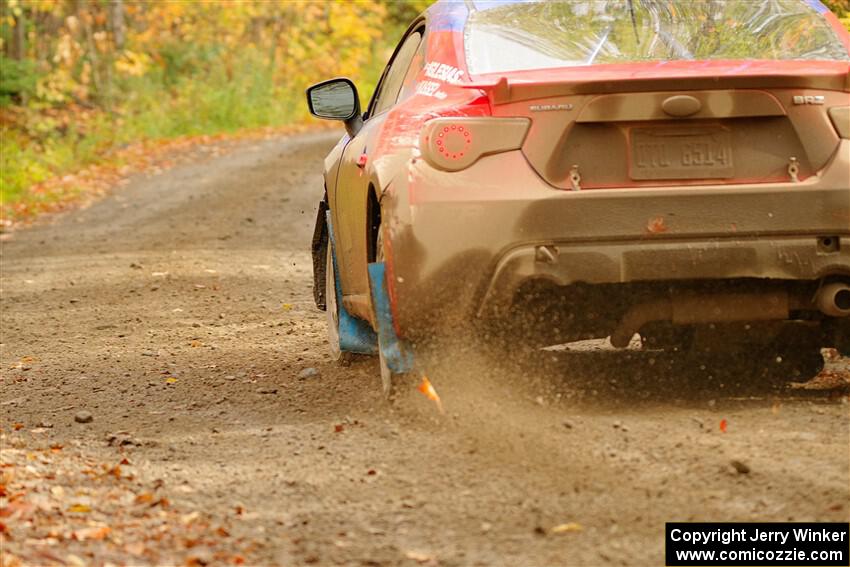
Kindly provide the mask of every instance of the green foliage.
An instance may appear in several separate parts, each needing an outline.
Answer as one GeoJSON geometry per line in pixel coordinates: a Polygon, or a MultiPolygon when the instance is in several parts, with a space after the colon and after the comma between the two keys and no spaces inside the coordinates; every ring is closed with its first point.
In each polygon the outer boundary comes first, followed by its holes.
{"type": "Polygon", "coordinates": [[[850,15],[850,0],[821,0],[831,11],[841,18],[850,15]]]}
{"type": "Polygon", "coordinates": [[[432,0],[396,0],[387,3],[388,18],[389,22],[405,27],[415,19],[418,15],[422,13],[433,3],[432,0]]]}
{"type": "Polygon", "coordinates": [[[0,107],[8,106],[14,103],[21,104],[34,95],[39,77],[37,65],[33,60],[16,60],[8,58],[0,54],[0,107]]]}

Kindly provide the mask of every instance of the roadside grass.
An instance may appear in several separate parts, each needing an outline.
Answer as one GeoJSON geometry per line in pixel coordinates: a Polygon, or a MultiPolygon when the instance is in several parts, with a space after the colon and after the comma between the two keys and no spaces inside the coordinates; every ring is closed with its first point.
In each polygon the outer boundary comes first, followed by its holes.
{"type": "MultiPolygon", "coordinates": [[[[304,100],[305,83],[274,77],[268,66],[248,53],[232,65],[214,68],[203,75],[193,74],[172,80],[164,76],[131,77],[119,85],[118,94],[101,110],[72,104],[58,108],[22,107],[0,111],[0,231],[43,212],[62,208],[92,190],[84,181],[88,176],[74,174],[87,171],[119,171],[129,161],[138,161],[140,151],[158,151],[166,141],[177,141],[181,148],[191,141],[200,142],[210,137],[255,135],[264,129],[304,124],[309,117],[304,100]],[[124,151],[132,146],[131,157],[124,151]]],[[[370,93],[381,71],[380,64],[364,71],[359,86],[362,93],[370,93]]]]}

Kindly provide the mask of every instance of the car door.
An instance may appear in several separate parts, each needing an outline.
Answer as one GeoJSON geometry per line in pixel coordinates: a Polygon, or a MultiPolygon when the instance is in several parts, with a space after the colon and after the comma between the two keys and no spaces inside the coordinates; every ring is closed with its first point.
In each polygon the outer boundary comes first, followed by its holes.
{"type": "Polygon", "coordinates": [[[343,304],[350,313],[367,320],[372,320],[367,269],[369,245],[369,230],[367,217],[369,184],[375,181],[375,173],[371,161],[374,157],[374,151],[388,113],[399,100],[404,82],[422,43],[425,29],[422,25],[411,29],[401,41],[386,68],[371,102],[362,128],[348,143],[343,153],[338,179],[334,189],[334,195],[329,195],[334,225],[336,231],[337,257],[343,293],[343,304]]]}

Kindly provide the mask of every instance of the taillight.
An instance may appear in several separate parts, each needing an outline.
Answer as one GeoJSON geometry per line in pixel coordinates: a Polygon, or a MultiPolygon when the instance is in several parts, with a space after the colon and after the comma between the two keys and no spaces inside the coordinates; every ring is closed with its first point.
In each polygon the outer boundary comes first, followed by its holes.
{"type": "Polygon", "coordinates": [[[483,156],[517,149],[521,147],[531,122],[526,118],[458,117],[441,117],[426,122],[420,135],[420,148],[422,156],[433,167],[446,171],[458,171],[470,166],[483,156]]]}
{"type": "Polygon", "coordinates": [[[829,109],[829,116],[836,130],[841,138],[846,139],[850,139],[850,106],[844,106],[842,107],[833,107],[829,109]]]}

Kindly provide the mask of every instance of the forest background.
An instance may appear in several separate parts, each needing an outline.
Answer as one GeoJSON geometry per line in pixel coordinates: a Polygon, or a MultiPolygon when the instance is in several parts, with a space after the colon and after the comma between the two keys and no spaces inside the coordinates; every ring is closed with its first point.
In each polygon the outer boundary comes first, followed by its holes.
{"type": "MultiPolygon", "coordinates": [[[[307,117],[303,91],[310,83],[340,74],[354,78],[363,96],[369,96],[398,38],[411,20],[432,2],[428,0],[289,1],[191,0],[0,0],[0,229],[72,200],[100,177],[110,178],[129,168],[128,162],[181,140],[189,145],[199,137],[250,132],[301,123],[307,117]]],[[[823,0],[829,6],[850,30],[850,0],[823,0]]]]}
{"type": "Polygon", "coordinates": [[[428,0],[289,1],[195,0],[0,0],[0,209],[3,227],[43,210],[53,209],[87,189],[88,175],[71,175],[87,167],[102,177],[121,170],[128,163],[180,139],[190,142],[223,133],[240,135],[302,122],[308,116],[303,91],[311,83],[340,74],[354,78],[364,97],[370,95],[388,57],[407,25],[432,2],[428,0]]]}

